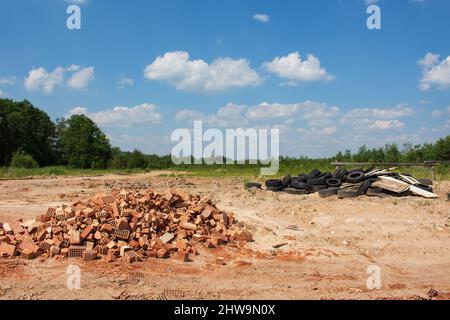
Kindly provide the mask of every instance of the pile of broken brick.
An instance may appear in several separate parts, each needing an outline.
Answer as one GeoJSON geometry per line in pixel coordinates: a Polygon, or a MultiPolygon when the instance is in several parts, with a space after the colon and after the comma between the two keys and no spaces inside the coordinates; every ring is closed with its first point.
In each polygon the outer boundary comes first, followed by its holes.
{"type": "Polygon", "coordinates": [[[189,260],[190,255],[196,255],[199,247],[204,246],[212,248],[224,244],[237,244],[253,240],[251,233],[229,213],[220,210],[208,200],[196,195],[190,195],[180,190],[171,189],[164,194],[148,189],[143,191],[133,192],[114,190],[110,195],[98,194],[86,201],[79,201],[70,205],[51,208],[34,220],[22,221],[22,220],[0,223],[0,256],[7,257],[20,256],[26,259],[54,257],[82,258],[86,261],[102,258],[110,263],[120,257],[129,262],[135,262],[148,257],[163,258],[174,256],[185,262],[189,260]]]}

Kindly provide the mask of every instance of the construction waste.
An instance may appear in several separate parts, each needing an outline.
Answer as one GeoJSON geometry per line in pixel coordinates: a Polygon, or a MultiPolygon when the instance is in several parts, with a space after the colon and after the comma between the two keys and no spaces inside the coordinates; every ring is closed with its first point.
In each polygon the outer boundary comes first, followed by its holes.
{"type": "Polygon", "coordinates": [[[183,191],[171,189],[164,194],[149,189],[136,192],[113,190],[111,194],[98,194],[84,202],[80,201],[66,206],[51,208],[34,220],[25,221],[19,220],[10,222],[0,223],[0,256],[7,257],[20,256],[26,259],[32,259],[38,257],[55,257],[82,258],[86,261],[94,260],[100,257],[109,262],[122,258],[129,262],[134,262],[146,258],[167,258],[173,255],[185,262],[189,261],[189,255],[197,255],[199,246],[214,248],[220,245],[252,241],[252,235],[234,218],[233,214],[220,210],[208,200],[196,195],[190,195],[183,191]]]}
{"type": "MultiPolygon", "coordinates": [[[[333,174],[329,172],[322,173],[319,169],[314,169],[308,174],[303,173],[296,176],[288,175],[281,179],[273,179],[265,181],[266,188],[271,191],[278,192],[283,191],[292,194],[307,194],[318,192],[321,197],[327,197],[336,195],[340,198],[350,198],[362,195],[382,197],[391,196],[402,196],[415,195],[427,198],[437,198],[438,196],[433,193],[432,181],[427,179],[422,179],[418,180],[410,175],[394,172],[395,168],[381,170],[373,168],[365,170],[361,169],[347,170],[343,168],[336,170],[333,174]]],[[[257,183],[247,183],[245,187],[248,189],[253,188],[258,188],[257,183]]]]}

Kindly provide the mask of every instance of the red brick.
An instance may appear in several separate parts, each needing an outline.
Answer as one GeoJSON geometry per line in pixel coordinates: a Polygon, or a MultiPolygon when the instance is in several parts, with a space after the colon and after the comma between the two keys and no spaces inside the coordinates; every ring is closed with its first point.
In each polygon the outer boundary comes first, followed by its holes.
{"type": "Polygon", "coordinates": [[[180,225],[180,227],[188,230],[197,230],[197,225],[193,224],[194,223],[185,222],[181,222],[180,225]]]}
{"type": "Polygon", "coordinates": [[[84,261],[91,261],[96,259],[98,255],[98,252],[95,250],[84,250],[83,255],[83,257],[82,255],[84,261]]]}
{"type": "Polygon", "coordinates": [[[77,230],[72,230],[71,234],[70,235],[70,244],[80,244],[81,240],[80,239],[80,232],[77,230]]]}
{"type": "Polygon", "coordinates": [[[88,226],[84,229],[80,235],[81,239],[83,239],[87,238],[92,231],[93,231],[94,227],[93,225],[90,225],[88,226]]]}
{"type": "Polygon", "coordinates": [[[15,255],[16,253],[16,246],[14,245],[3,242],[1,243],[0,244],[0,255],[5,256],[11,257],[15,255]]]}
{"type": "Polygon", "coordinates": [[[35,257],[35,253],[29,249],[25,249],[21,251],[21,257],[28,260],[36,258],[35,257]]]}
{"type": "Polygon", "coordinates": [[[157,252],[157,257],[160,258],[167,258],[168,254],[168,251],[165,249],[159,249],[157,252]]]}
{"type": "Polygon", "coordinates": [[[110,224],[102,224],[100,228],[100,231],[103,232],[112,233],[113,229],[113,226],[110,224]]]}

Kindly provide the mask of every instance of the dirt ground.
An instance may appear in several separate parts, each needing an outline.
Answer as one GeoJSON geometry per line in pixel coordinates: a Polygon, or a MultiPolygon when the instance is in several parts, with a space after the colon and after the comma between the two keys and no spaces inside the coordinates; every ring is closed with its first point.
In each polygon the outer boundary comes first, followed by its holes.
{"type": "Polygon", "coordinates": [[[254,241],[241,248],[223,247],[216,249],[202,249],[192,262],[184,263],[174,259],[152,259],[131,265],[124,262],[107,263],[100,260],[92,262],[64,259],[29,260],[0,258],[0,299],[317,299],[424,299],[431,288],[438,292],[438,299],[450,299],[450,202],[446,200],[450,188],[450,182],[437,182],[434,187],[440,198],[434,201],[416,197],[379,199],[364,196],[354,199],[320,198],[317,194],[302,196],[269,192],[261,190],[245,191],[241,178],[201,178],[185,176],[169,177],[155,172],[138,175],[110,175],[94,177],[51,177],[42,179],[0,180],[0,221],[34,218],[48,207],[90,197],[97,192],[109,192],[112,188],[137,189],[152,187],[160,192],[172,187],[209,197],[223,210],[232,211],[239,221],[244,222],[254,235],[254,241]],[[67,289],[68,265],[78,265],[81,271],[81,289],[67,289]],[[381,289],[368,290],[366,283],[368,278],[367,267],[377,265],[381,272],[381,289]],[[215,264],[215,256],[226,257],[226,265],[215,264]],[[287,243],[276,250],[272,246],[287,243]]]}

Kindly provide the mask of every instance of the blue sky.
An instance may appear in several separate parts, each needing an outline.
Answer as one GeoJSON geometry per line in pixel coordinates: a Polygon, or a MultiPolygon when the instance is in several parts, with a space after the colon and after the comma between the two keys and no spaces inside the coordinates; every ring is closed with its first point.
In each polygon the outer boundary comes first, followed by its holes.
{"type": "Polygon", "coordinates": [[[109,1],[103,0],[2,0],[0,9],[0,96],[17,100],[28,99],[36,106],[44,110],[54,119],[76,113],[83,113],[91,117],[109,136],[113,145],[129,150],[136,148],[149,153],[168,154],[174,144],[169,138],[175,128],[192,128],[192,120],[203,120],[206,126],[222,129],[240,127],[280,127],[281,153],[288,155],[328,156],[347,148],[354,150],[363,144],[373,147],[389,143],[410,141],[416,143],[431,141],[450,133],[450,2],[443,0],[318,0],[292,1],[246,0],[109,1]],[[76,2],[81,8],[81,30],[69,30],[66,26],[66,7],[76,2]],[[366,26],[368,1],[381,7],[381,30],[369,30],[366,26]]]}

